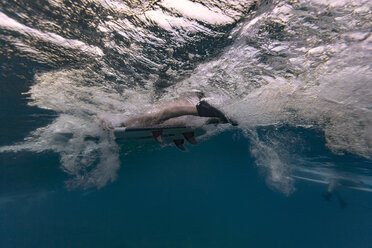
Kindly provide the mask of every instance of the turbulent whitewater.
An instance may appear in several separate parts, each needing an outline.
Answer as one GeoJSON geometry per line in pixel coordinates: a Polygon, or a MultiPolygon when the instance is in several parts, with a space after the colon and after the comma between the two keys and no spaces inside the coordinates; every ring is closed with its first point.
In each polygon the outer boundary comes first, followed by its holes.
{"type": "MultiPolygon", "coordinates": [[[[33,83],[24,95],[28,97],[29,105],[54,111],[57,116],[52,123],[34,131],[23,141],[0,148],[0,152],[17,152],[23,150],[38,152],[52,150],[60,155],[61,168],[72,176],[67,187],[101,187],[114,180],[120,165],[119,154],[122,149],[114,141],[112,135],[99,127],[96,115],[105,112],[118,113],[128,116],[151,110],[154,105],[193,90],[202,90],[212,102],[238,121],[241,134],[251,141],[246,151],[254,156],[257,165],[264,171],[269,185],[287,194],[293,192],[295,179],[304,178],[328,183],[336,180],[356,188],[372,189],[371,167],[351,172],[340,171],[335,163],[319,156],[305,157],[291,153],[290,146],[302,146],[307,138],[283,131],[287,128],[314,130],[323,134],[328,148],[337,157],[347,153],[370,162],[372,158],[372,14],[370,1],[331,1],[325,0],[276,1],[170,0],[148,1],[91,0],[69,1],[54,0],[31,2],[5,1],[0,2],[0,56],[26,69],[32,64],[33,83]]],[[[215,131],[211,130],[204,139],[230,128],[226,126],[215,131]]],[[[4,72],[9,65],[5,63],[1,66],[4,72]]],[[[352,166],[358,168],[356,161],[352,166]]]]}

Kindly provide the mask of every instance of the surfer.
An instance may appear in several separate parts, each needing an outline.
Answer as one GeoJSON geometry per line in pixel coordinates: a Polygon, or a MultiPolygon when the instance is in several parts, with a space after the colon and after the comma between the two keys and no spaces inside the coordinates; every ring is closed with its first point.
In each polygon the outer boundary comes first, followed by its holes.
{"type": "Polygon", "coordinates": [[[160,106],[153,112],[136,116],[117,123],[115,125],[103,115],[99,116],[102,126],[107,129],[112,129],[116,127],[141,127],[164,126],[168,126],[187,125],[187,119],[180,117],[186,116],[207,117],[203,124],[220,123],[229,123],[235,126],[238,124],[235,121],[229,118],[221,111],[204,100],[204,93],[200,92],[194,92],[183,96],[182,98],[166,103],[160,106]]]}

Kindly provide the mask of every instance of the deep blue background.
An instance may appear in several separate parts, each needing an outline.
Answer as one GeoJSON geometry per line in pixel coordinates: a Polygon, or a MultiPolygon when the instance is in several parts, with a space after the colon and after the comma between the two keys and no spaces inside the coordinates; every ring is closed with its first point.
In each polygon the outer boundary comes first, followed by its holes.
{"type": "Polygon", "coordinates": [[[296,182],[297,191],[289,197],[268,188],[264,181],[264,177],[255,166],[248,151],[249,143],[245,138],[232,138],[237,133],[228,132],[190,149],[188,153],[179,152],[173,147],[169,147],[121,156],[122,164],[117,181],[99,190],[93,189],[86,191],[67,191],[62,182],[67,178],[58,167],[58,155],[46,153],[42,154],[22,153],[1,155],[0,174],[7,184],[1,183],[0,228],[1,247],[215,247],[370,247],[372,226],[371,193],[341,189],[342,196],[348,201],[348,208],[341,210],[334,198],[331,202],[325,201],[320,195],[326,191],[326,185],[303,182],[296,182]]]}

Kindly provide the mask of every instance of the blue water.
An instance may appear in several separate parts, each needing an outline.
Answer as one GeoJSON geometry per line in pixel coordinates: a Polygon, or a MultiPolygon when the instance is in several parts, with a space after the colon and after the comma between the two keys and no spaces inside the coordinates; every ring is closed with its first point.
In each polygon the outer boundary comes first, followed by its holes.
{"type": "Polygon", "coordinates": [[[346,189],[341,190],[342,197],[348,201],[348,207],[341,210],[335,199],[329,203],[321,197],[327,186],[302,182],[296,183],[297,191],[289,197],[269,189],[245,148],[249,144],[246,139],[235,140],[230,137],[235,133],[228,132],[210,140],[199,147],[191,149],[189,153],[182,153],[170,147],[164,149],[121,157],[125,165],[120,168],[118,180],[100,190],[74,191],[66,191],[63,184],[64,175],[58,168],[58,156],[49,153],[38,155],[24,153],[13,156],[2,156],[2,162],[8,161],[1,166],[2,183],[1,192],[2,197],[0,218],[2,247],[175,247],[244,247],[248,246],[267,247],[369,247],[371,240],[372,201],[369,193],[346,189]]]}
{"type": "Polygon", "coordinates": [[[321,198],[325,186],[305,183],[297,184],[298,191],[289,198],[268,189],[253,163],[252,159],[246,151],[247,140],[232,140],[230,132],[214,138],[188,153],[181,153],[171,148],[124,157],[126,165],[120,169],[119,180],[101,190],[77,191],[66,191],[63,186],[64,175],[58,170],[58,158],[53,154],[44,154],[37,156],[25,153],[18,155],[16,160],[11,156],[1,158],[9,161],[1,167],[1,175],[6,175],[6,184],[2,183],[2,195],[7,201],[3,200],[1,210],[1,238],[3,247],[99,247],[105,246],[112,247],[244,247],[250,245],[265,247],[305,247],[367,247],[370,241],[371,221],[371,199],[368,192],[355,194],[353,190],[342,189],[342,195],[351,205],[342,211],[335,202],[328,203],[321,198]]]}
{"type": "Polygon", "coordinates": [[[371,13],[368,1],[241,1],[172,1],[138,2],[106,0],[102,1],[1,1],[0,10],[0,247],[227,247],[350,247],[372,247],[372,159],[371,13]],[[100,113],[121,114],[126,117],[153,110],[154,106],[193,90],[202,90],[210,102],[238,121],[240,126],[220,125],[207,128],[207,134],[198,138],[200,146],[187,145],[189,152],[181,152],[173,146],[161,146],[154,142],[116,142],[111,133],[102,130],[97,119],[100,113]],[[328,191],[333,196],[326,200],[328,191]]]}

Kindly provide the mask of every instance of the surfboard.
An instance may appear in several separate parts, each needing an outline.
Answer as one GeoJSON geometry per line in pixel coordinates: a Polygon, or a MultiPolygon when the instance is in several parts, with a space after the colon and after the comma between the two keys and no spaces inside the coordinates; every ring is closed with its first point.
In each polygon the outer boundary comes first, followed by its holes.
{"type": "Polygon", "coordinates": [[[187,150],[184,145],[185,141],[192,145],[198,145],[196,138],[197,137],[202,135],[207,132],[201,128],[195,128],[183,126],[157,126],[153,127],[122,127],[114,128],[114,132],[115,140],[119,143],[127,141],[139,140],[146,141],[155,141],[161,144],[165,144],[174,143],[176,147],[183,151],[187,150]]]}

